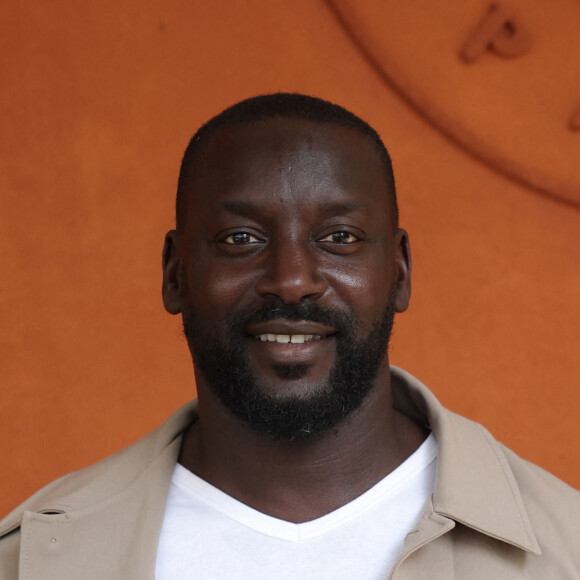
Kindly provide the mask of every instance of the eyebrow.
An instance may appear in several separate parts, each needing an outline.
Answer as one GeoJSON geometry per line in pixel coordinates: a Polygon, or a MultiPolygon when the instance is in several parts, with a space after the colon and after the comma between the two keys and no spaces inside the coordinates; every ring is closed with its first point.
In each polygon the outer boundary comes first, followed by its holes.
{"type": "Polygon", "coordinates": [[[234,214],[240,215],[244,215],[258,211],[259,208],[254,204],[250,202],[242,201],[223,201],[221,204],[223,209],[228,212],[234,214]]]}
{"type": "Polygon", "coordinates": [[[339,202],[334,202],[323,203],[318,206],[322,213],[327,214],[339,214],[350,213],[361,210],[365,210],[366,208],[365,204],[358,202],[353,201],[343,202],[337,201],[339,202]]]}
{"type": "MultiPolygon", "coordinates": [[[[333,201],[319,204],[318,208],[322,214],[326,215],[331,214],[341,214],[350,213],[366,209],[365,204],[353,201],[344,202],[336,201],[338,202],[333,201]]],[[[221,205],[224,210],[230,213],[240,215],[245,215],[260,211],[260,207],[251,202],[245,201],[239,201],[223,201],[221,205]]]]}

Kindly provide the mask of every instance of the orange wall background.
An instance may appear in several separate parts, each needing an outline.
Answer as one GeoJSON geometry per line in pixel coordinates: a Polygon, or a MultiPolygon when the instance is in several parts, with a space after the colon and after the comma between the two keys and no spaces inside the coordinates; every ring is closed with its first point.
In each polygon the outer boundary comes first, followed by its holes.
{"type": "Polygon", "coordinates": [[[0,359],[1,363],[0,444],[4,467],[0,498],[0,515],[50,479],[93,462],[139,438],[194,395],[193,373],[178,319],[165,314],[160,300],[162,236],[173,226],[173,203],[180,157],[196,126],[231,103],[254,94],[281,90],[305,92],[338,102],[362,116],[378,129],[394,157],[403,226],[410,232],[414,261],[414,292],[411,309],[397,319],[390,358],[425,381],[447,406],[482,423],[517,452],[580,488],[580,299],[580,2],[569,0],[534,4],[517,0],[498,3],[499,15],[485,0],[447,2],[378,0],[249,0],[228,2],[101,0],[97,3],[10,1],[2,6],[0,184],[0,359]]]}

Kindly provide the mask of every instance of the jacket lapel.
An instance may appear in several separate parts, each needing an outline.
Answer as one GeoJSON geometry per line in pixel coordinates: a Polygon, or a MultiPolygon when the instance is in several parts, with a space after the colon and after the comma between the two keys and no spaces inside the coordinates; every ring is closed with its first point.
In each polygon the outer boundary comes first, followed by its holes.
{"type": "Polygon", "coordinates": [[[129,487],[105,501],[65,513],[45,514],[28,511],[24,513],[21,526],[20,577],[27,580],[103,580],[153,580],[159,535],[161,529],[169,486],[179,451],[180,439],[175,439],[129,487]]]}

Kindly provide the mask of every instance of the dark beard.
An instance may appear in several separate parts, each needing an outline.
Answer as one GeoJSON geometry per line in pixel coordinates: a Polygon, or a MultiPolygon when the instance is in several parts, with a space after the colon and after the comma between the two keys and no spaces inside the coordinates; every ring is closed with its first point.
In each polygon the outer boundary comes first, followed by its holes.
{"type": "MultiPolygon", "coordinates": [[[[196,368],[202,372],[211,390],[231,412],[257,432],[282,440],[295,441],[315,438],[340,424],[348,416],[359,409],[371,389],[387,350],[395,314],[394,295],[383,314],[361,338],[356,335],[363,330],[352,312],[346,313],[322,308],[315,303],[285,304],[281,302],[268,303],[257,311],[233,314],[226,319],[221,339],[210,324],[204,325],[194,311],[183,315],[184,330],[196,368]],[[274,319],[307,320],[324,324],[336,328],[336,362],[325,385],[319,385],[304,397],[285,398],[268,395],[256,379],[248,363],[246,350],[248,338],[243,329],[251,322],[262,322],[274,319]]],[[[279,365],[274,369],[281,379],[290,381],[302,378],[309,371],[306,365],[279,365]]]]}

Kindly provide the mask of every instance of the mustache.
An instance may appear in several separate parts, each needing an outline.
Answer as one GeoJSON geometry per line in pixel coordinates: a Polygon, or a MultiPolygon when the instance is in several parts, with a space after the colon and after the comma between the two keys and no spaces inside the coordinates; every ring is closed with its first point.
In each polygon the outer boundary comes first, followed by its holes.
{"type": "Polygon", "coordinates": [[[255,310],[251,312],[241,312],[236,314],[231,322],[233,326],[238,326],[242,328],[249,324],[265,322],[276,319],[311,321],[333,327],[338,330],[352,326],[354,322],[354,315],[349,311],[340,310],[323,307],[316,303],[311,301],[304,301],[293,304],[287,304],[277,298],[271,302],[265,303],[255,310]]]}

